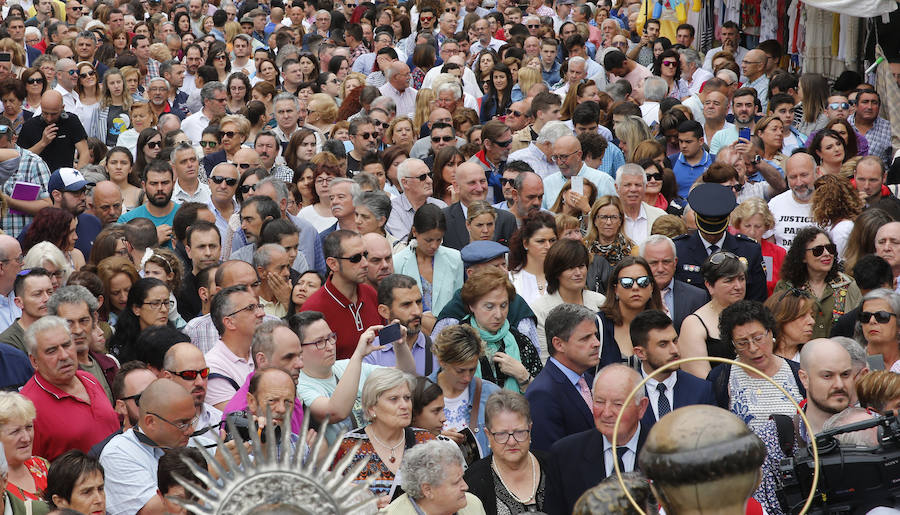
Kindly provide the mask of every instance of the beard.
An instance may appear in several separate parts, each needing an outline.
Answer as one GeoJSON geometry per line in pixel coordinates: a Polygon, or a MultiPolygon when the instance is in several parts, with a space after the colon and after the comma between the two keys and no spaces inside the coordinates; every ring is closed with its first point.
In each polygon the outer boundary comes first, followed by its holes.
{"type": "Polygon", "coordinates": [[[148,197],[148,200],[153,206],[161,208],[167,206],[171,200],[172,192],[162,195],[158,194],[148,197]]]}

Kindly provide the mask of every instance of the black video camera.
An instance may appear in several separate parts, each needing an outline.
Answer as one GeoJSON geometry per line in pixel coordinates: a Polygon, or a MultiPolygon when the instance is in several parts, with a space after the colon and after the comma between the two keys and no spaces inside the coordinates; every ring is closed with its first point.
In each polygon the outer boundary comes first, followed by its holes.
{"type": "MultiPolygon", "coordinates": [[[[230,422],[234,423],[234,428],[242,442],[251,442],[249,417],[253,417],[253,414],[245,410],[229,413],[226,417],[225,425],[226,429],[226,441],[232,440],[235,436],[231,431],[231,426],[230,422]]],[[[261,444],[267,442],[267,432],[264,428],[258,431],[261,444]]],[[[274,429],[276,442],[281,442],[281,426],[276,424],[274,429]]]]}

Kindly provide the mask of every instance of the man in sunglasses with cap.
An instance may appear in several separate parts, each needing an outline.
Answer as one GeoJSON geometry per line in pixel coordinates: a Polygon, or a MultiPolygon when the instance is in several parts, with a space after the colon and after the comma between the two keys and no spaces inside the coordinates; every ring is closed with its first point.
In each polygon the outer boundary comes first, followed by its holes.
{"type": "Polygon", "coordinates": [[[730,215],[737,204],[731,188],[718,184],[701,184],[691,191],[688,202],[695,213],[698,231],[674,238],[678,264],[675,274],[675,279],[702,288],[704,284],[701,266],[709,256],[719,251],[726,251],[734,254],[747,264],[747,274],[746,299],[764,301],[767,297],[767,286],[760,245],[748,237],[741,234],[733,235],[727,231],[730,215]]]}

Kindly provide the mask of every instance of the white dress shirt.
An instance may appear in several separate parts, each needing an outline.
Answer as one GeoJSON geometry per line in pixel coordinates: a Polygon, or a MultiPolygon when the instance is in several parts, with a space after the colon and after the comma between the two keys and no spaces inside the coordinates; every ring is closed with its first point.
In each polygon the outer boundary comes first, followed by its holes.
{"type": "MultiPolygon", "coordinates": [[[[622,456],[622,461],[625,468],[622,472],[629,472],[634,471],[635,467],[638,448],[638,443],[641,427],[639,423],[631,439],[624,445],[629,450],[622,456]]],[[[606,470],[606,476],[608,477],[614,474],[614,462],[616,459],[616,454],[611,443],[604,434],[603,438],[604,454],[604,463],[606,470]]],[[[618,446],[623,446],[623,442],[617,441],[618,446]]]]}
{"type": "Polygon", "coordinates": [[[415,111],[415,103],[417,94],[417,90],[411,87],[406,88],[401,92],[388,82],[378,89],[384,95],[394,100],[397,107],[396,115],[413,118],[415,111]]]}
{"type": "MultiPolygon", "coordinates": [[[[661,382],[654,378],[650,378],[645,385],[645,388],[648,399],[656,420],[659,420],[658,405],[660,393],[657,389],[657,385],[661,382]]],[[[677,374],[672,370],[669,377],[662,381],[666,388],[665,394],[670,406],[670,410],[674,410],[674,389],[677,379],[677,374]]],[[[644,376],[648,375],[642,367],[641,371],[644,376]]]]}
{"type": "Polygon", "coordinates": [[[645,208],[642,202],[637,218],[632,218],[625,214],[625,233],[635,244],[640,245],[649,237],[650,230],[648,217],[645,208]]]}

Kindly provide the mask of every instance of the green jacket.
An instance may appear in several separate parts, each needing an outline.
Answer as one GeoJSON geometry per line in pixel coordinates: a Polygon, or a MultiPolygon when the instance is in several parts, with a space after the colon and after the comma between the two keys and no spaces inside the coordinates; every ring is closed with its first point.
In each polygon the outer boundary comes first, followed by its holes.
{"type": "MultiPolygon", "coordinates": [[[[829,337],[833,323],[844,314],[856,308],[862,300],[862,295],[854,280],[840,271],[838,277],[833,281],[827,283],[821,297],[817,298],[813,295],[814,304],[812,313],[815,320],[812,339],[829,337]]],[[[810,292],[809,283],[796,286],[784,280],[779,280],[774,289],[773,296],[781,296],[782,292],[794,288],[810,292]]]]}

